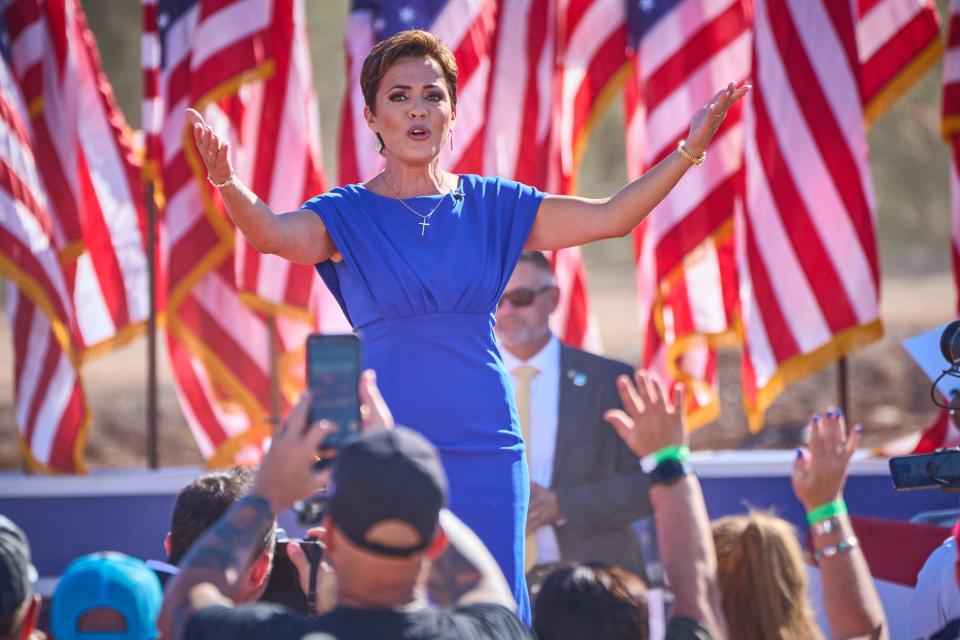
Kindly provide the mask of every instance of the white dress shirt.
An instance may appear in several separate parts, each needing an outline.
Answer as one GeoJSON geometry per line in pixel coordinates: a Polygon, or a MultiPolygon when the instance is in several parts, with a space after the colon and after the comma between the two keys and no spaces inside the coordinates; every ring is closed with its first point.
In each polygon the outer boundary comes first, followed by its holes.
{"type": "MultiPolygon", "coordinates": [[[[527,446],[532,455],[528,460],[531,481],[547,488],[551,487],[558,423],[560,383],[560,342],[553,336],[550,340],[536,355],[523,362],[504,349],[500,349],[505,366],[510,375],[512,383],[516,386],[516,379],[513,374],[517,367],[525,364],[535,367],[539,373],[530,381],[530,441],[527,446]]],[[[559,546],[553,526],[544,526],[535,532],[538,551],[537,564],[560,561],[559,546]]]]}

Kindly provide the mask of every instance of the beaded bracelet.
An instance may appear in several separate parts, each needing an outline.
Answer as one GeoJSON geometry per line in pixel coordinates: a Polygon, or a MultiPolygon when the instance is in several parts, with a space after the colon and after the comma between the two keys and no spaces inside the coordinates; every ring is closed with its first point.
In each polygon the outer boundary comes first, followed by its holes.
{"type": "Polygon", "coordinates": [[[666,460],[671,460],[677,462],[683,462],[689,459],[690,455],[690,450],[688,446],[680,445],[671,445],[662,448],[645,456],[641,460],[641,467],[645,473],[650,473],[662,462],[666,460]]]}
{"type": "Polygon", "coordinates": [[[844,500],[841,498],[812,509],[807,514],[807,519],[808,525],[813,525],[829,518],[836,517],[847,514],[847,509],[844,500]]]}
{"type": "Polygon", "coordinates": [[[224,188],[229,185],[234,181],[235,177],[235,173],[231,173],[231,174],[224,182],[220,183],[215,182],[208,173],[206,180],[213,186],[218,189],[224,188]]]}
{"type": "Polygon", "coordinates": [[[818,561],[824,558],[832,557],[844,553],[851,551],[859,546],[859,542],[857,538],[852,535],[844,540],[840,541],[836,546],[828,546],[814,553],[813,556],[814,561],[818,561]]]}

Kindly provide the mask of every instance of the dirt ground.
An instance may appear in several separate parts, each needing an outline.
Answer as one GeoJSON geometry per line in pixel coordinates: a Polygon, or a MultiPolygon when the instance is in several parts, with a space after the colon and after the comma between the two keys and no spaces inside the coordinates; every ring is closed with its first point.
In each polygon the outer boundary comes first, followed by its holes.
{"type": "MultiPolygon", "coordinates": [[[[897,435],[913,432],[929,425],[938,412],[929,399],[929,382],[899,344],[902,339],[952,319],[956,293],[950,275],[903,277],[884,280],[882,313],[888,336],[850,359],[850,414],[865,425],[865,446],[875,446],[897,435]]],[[[141,339],[124,348],[87,364],[83,373],[94,420],[87,446],[87,462],[90,467],[136,467],[145,465],[146,341],[141,339]]],[[[722,411],[720,419],[693,434],[693,446],[698,449],[753,448],[783,448],[795,446],[800,440],[802,429],[811,412],[837,403],[836,370],[833,366],[790,387],[767,413],[766,428],[756,435],[748,432],[740,403],[739,374],[739,351],[722,353],[720,374],[722,411]]],[[[600,324],[606,354],[636,364],[640,350],[636,321],[634,283],[629,264],[608,257],[622,253],[625,247],[614,240],[585,250],[593,309],[600,324]]],[[[200,457],[180,410],[162,348],[159,397],[160,417],[160,460],[162,465],[200,464],[200,457]]],[[[0,318],[0,469],[17,469],[22,465],[15,442],[12,376],[12,355],[9,329],[4,313],[0,318]]]]}

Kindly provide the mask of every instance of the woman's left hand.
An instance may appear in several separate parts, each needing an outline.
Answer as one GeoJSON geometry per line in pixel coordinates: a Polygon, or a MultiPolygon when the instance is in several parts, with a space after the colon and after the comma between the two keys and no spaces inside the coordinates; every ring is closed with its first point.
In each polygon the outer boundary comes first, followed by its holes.
{"type": "Polygon", "coordinates": [[[751,86],[746,84],[737,87],[734,83],[730,83],[726,88],[719,91],[710,102],[699,109],[693,119],[685,144],[690,153],[700,156],[706,151],[708,145],[726,116],[728,109],[750,90],[751,86]]]}

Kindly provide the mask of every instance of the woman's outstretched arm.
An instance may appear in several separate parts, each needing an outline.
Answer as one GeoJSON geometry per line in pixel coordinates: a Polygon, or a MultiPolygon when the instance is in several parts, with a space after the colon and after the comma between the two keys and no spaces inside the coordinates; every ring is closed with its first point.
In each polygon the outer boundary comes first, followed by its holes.
{"type": "Polygon", "coordinates": [[[261,253],[275,254],[293,262],[303,264],[314,264],[334,257],[338,252],[320,217],[308,210],[298,210],[277,215],[254,193],[236,177],[229,159],[228,143],[220,138],[195,110],[187,108],[187,121],[192,125],[194,138],[199,155],[205,166],[210,180],[218,185],[229,215],[239,229],[254,248],[261,253]]]}
{"type": "MultiPolygon", "coordinates": [[[[548,195],[542,202],[526,245],[526,249],[551,250],[584,244],[596,240],[623,236],[632,231],[673,188],[694,163],[676,151],[669,155],[639,178],[635,179],[611,197],[603,199],[590,199],[573,196],[548,195]]],[[[698,111],[693,120],[685,145],[686,153],[695,158],[703,157],[709,143],[725,117],[728,108],[736,102],[750,89],[749,85],[738,87],[731,83],[698,111]]]]}

